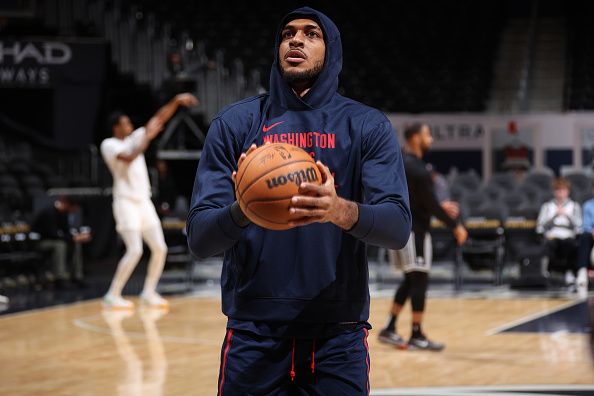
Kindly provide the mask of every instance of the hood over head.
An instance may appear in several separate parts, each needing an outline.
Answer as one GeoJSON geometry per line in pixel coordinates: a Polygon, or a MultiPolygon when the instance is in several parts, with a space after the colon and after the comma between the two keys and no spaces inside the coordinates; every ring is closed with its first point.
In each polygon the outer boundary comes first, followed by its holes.
{"type": "Polygon", "coordinates": [[[338,77],[342,67],[342,48],[340,34],[336,25],[324,14],[314,9],[307,7],[301,7],[287,14],[281,21],[276,31],[274,54],[274,60],[270,75],[270,95],[273,103],[288,109],[312,109],[319,108],[329,101],[336,92],[338,87],[338,77]],[[287,23],[296,19],[310,19],[316,21],[322,29],[326,48],[323,68],[313,85],[306,95],[300,98],[295,94],[282,75],[278,59],[282,30],[287,23]]]}

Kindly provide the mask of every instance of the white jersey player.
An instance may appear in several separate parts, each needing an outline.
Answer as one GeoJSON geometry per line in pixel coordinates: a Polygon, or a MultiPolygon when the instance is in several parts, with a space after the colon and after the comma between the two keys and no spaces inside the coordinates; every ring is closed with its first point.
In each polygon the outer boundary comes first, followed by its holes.
{"type": "Polygon", "coordinates": [[[101,153],[113,177],[113,212],[116,223],[116,229],[122,238],[127,251],[120,260],[110,287],[103,300],[104,308],[133,308],[133,303],[121,297],[122,290],[141,257],[143,252],[143,239],[152,251],[143,290],[139,298],[142,304],[157,307],[167,307],[169,303],[156,292],[156,287],[164,267],[167,250],[159,218],[151,199],[151,189],[144,154],[150,143],[162,130],[164,125],[175,113],[179,106],[195,106],[199,102],[192,94],[178,94],[154,115],[145,126],[135,130],[128,116],[120,112],[113,112],[108,119],[108,125],[114,136],[104,140],[101,145],[101,153]]]}

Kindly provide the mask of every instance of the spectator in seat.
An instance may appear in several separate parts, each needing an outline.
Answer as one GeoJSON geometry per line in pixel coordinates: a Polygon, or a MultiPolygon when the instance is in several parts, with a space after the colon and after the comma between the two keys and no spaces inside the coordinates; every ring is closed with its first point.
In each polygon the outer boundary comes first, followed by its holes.
{"type": "Polygon", "coordinates": [[[577,272],[579,267],[577,259],[577,237],[582,231],[582,217],[581,208],[579,204],[569,198],[571,184],[567,179],[559,178],[553,181],[554,198],[542,205],[539,214],[537,221],[537,232],[545,237],[545,250],[550,262],[565,258],[567,265],[565,280],[567,285],[573,288],[575,285],[577,272]]]}
{"type": "Polygon", "coordinates": [[[61,288],[66,288],[70,286],[69,280],[80,286],[84,286],[83,273],[83,267],[82,244],[91,241],[91,232],[85,229],[81,232],[70,227],[70,216],[80,210],[80,205],[74,200],[65,196],[61,196],[50,206],[40,211],[36,216],[32,225],[32,231],[40,234],[41,240],[39,246],[43,251],[51,251],[52,271],[56,278],[56,287],[61,288]],[[71,274],[67,269],[70,263],[71,274]]]}

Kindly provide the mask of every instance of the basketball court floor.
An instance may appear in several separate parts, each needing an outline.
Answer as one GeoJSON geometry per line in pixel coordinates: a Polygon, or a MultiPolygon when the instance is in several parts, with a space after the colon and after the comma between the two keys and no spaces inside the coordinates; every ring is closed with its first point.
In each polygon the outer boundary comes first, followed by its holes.
{"type": "MultiPolygon", "coordinates": [[[[433,286],[424,327],[430,336],[448,344],[442,353],[398,350],[377,342],[377,333],[385,321],[395,284],[373,284],[370,324],[374,326],[369,338],[372,363],[371,382],[373,395],[525,395],[529,394],[570,395],[594,395],[594,365],[590,327],[594,298],[579,299],[567,293],[516,293],[504,288],[485,287],[454,294],[448,286],[433,286]]],[[[225,318],[221,313],[218,287],[211,282],[185,294],[170,297],[171,306],[168,312],[138,309],[133,312],[103,311],[97,299],[0,316],[0,395],[215,395],[221,343],[225,332],[225,318]]],[[[408,310],[400,320],[399,329],[403,336],[409,337],[410,315],[408,310]]]]}

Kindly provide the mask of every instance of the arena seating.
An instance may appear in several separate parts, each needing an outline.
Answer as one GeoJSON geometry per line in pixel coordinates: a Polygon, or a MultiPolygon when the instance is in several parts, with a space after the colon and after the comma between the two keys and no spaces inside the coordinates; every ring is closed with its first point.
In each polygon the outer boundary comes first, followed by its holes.
{"type": "Polygon", "coordinates": [[[565,107],[570,110],[579,110],[594,109],[594,27],[591,22],[594,11],[594,4],[588,1],[578,0],[576,1],[568,2],[568,15],[567,19],[568,39],[567,64],[569,69],[567,74],[565,107]]]}
{"type": "MultiPolygon", "coordinates": [[[[466,1],[444,4],[426,1],[426,7],[401,1],[377,4],[378,8],[340,7],[329,1],[314,1],[309,4],[331,15],[341,30],[344,49],[344,66],[341,81],[341,93],[386,111],[414,112],[429,111],[447,112],[456,111],[484,111],[490,86],[492,68],[500,31],[505,18],[504,9],[498,2],[476,2],[466,1]],[[366,29],[368,23],[385,26],[385,29],[366,29]]],[[[277,22],[286,11],[302,4],[297,2],[268,3],[259,10],[258,17],[246,20],[247,9],[254,4],[237,1],[227,2],[191,3],[175,1],[165,3],[153,0],[134,3],[134,10],[141,15],[157,15],[160,23],[171,25],[172,42],[177,42],[180,49],[185,45],[184,36],[204,44],[207,56],[214,60],[216,50],[223,50],[228,67],[236,59],[241,59],[248,70],[259,70],[265,87],[271,61],[274,31],[277,22]]]]}
{"type": "MultiPolygon", "coordinates": [[[[413,4],[402,0],[376,4],[372,7],[337,7],[335,1],[317,0],[308,3],[331,15],[340,27],[344,45],[344,69],[341,80],[341,92],[385,111],[406,112],[484,112],[492,81],[492,73],[502,30],[509,18],[529,18],[532,2],[498,1],[494,0],[477,2],[469,0],[443,3],[424,0],[413,4]],[[371,23],[385,29],[365,29],[371,23]]],[[[180,0],[161,2],[156,0],[138,1],[107,1],[85,0],[83,5],[65,11],[62,26],[48,24],[53,19],[40,16],[31,23],[12,23],[2,29],[3,34],[17,36],[26,33],[39,36],[66,35],[92,36],[101,35],[105,27],[96,25],[105,21],[97,11],[106,12],[115,7],[120,9],[119,20],[132,22],[131,30],[157,30],[169,35],[169,50],[195,51],[202,47],[210,61],[214,62],[218,51],[225,53],[224,62],[228,69],[237,58],[243,61],[246,75],[254,69],[260,73],[262,85],[266,86],[272,51],[272,35],[277,21],[284,12],[304,3],[297,1],[255,4],[240,1],[187,3],[180,0]],[[248,12],[258,6],[258,14],[248,12]],[[67,16],[74,18],[68,23],[67,16]]],[[[594,6],[588,0],[577,0],[563,4],[540,1],[541,16],[546,17],[547,7],[558,17],[565,18],[567,31],[565,110],[594,109],[594,54],[591,43],[594,31],[590,22],[594,13],[594,6]]]]}
{"type": "MultiPolygon", "coordinates": [[[[502,277],[504,265],[518,265],[525,249],[533,250],[542,244],[542,239],[536,232],[536,221],[541,205],[552,198],[551,183],[554,177],[547,170],[528,172],[523,179],[518,180],[510,173],[495,173],[488,182],[483,183],[474,171],[459,174],[450,180],[450,190],[452,199],[459,202],[462,221],[469,231],[469,239],[462,251],[464,261],[471,270],[493,269],[495,284],[506,282],[502,277]]],[[[587,172],[575,170],[564,175],[572,181],[571,197],[581,204],[592,197],[592,178],[587,172]]],[[[440,222],[433,222],[432,226],[435,235],[439,236],[438,246],[448,246],[442,241],[448,239],[448,232],[440,222]]],[[[434,249],[436,260],[454,260],[453,249],[434,249]]]]}
{"type": "Polygon", "coordinates": [[[39,285],[47,280],[44,263],[45,258],[36,247],[39,237],[29,230],[37,206],[48,203],[48,190],[93,185],[93,179],[89,173],[90,166],[80,166],[87,163],[88,150],[62,150],[27,140],[27,136],[4,125],[0,133],[0,289],[11,286],[24,286],[39,285]]]}

